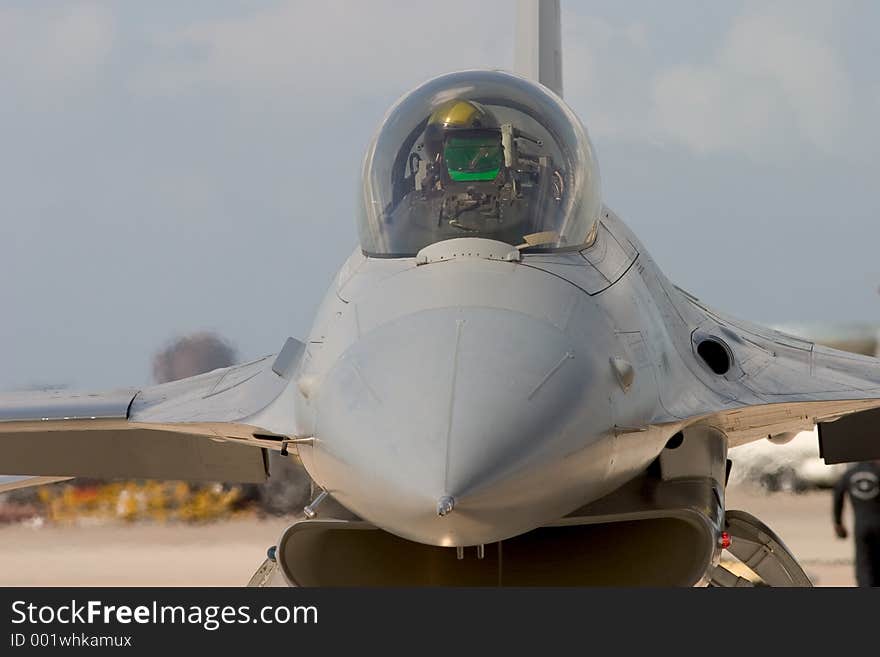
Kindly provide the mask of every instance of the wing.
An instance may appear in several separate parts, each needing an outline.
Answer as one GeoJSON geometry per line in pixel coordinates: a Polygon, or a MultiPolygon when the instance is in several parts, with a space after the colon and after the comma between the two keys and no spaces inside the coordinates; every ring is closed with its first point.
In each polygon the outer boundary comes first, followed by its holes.
{"type": "Polygon", "coordinates": [[[880,435],[875,437],[871,428],[880,416],[880,391],[880,360],[819,345],[809,340],[739,320],[713,310],[680,288],[665,287],[664,292],[672,307],[666,313],[676,350],[687,368],[691,383],[680,386],[689,392],[663,402],[668,414],[665,420],[685,425],[700,423],[716,426],[727,434],[731,446],[774,435],[810,430],[818,423],[822,456],[829,463],[880,458],[880,435]],[[694,391],[693,376],[704,384],[694,391]]]}
{"type": "Polygon", "coordinates": [[[305,346],[291,337],[279,353],[260,360],[153,387],[121,390],[95,394],[60,391],[0,394],[0,471],[17,475],[0,477],[0,491],[69,477],[185,479],[195,481],[261,482],[267,478],[266,449],[280,449],[298,438],[294,408],[299,389],[291,382],[305,346]]]}
{"type": "Polygon", "coordinates": [[[880,325],[865,323],[805,323],[778,325],[772,327],[783,333],[796,335],[822,345],[847,352],[858,353],[871,356],[878,356],[878,337],[880,337],[880,325]]]}

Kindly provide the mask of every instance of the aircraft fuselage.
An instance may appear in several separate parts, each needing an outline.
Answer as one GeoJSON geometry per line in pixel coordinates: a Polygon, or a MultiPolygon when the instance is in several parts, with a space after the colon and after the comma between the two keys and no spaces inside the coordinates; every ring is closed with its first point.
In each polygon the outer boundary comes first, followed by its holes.
{"type": "Polygon", "coordinates": [[[299,453],[312,478],[352,512],[386,531],[417,542],[449,546],[485,544],[517,535],[554,520],[608,493],[643,471],[658,455],[677,426],[651,427],[653,420],[666,415],[659,406],[658,369],[674,352],[639,263],[639,246],[617,217],[607,213],[592,247],[579,251],[523,256],[507,244],[471,238],[436,243],[413,258],[368,258],[358,250],[345,263],[326,296],[309,337],[299,382],[304,398],[297,417],[309,417],[316,438],[312,446],[301,445],[299,453]]]}

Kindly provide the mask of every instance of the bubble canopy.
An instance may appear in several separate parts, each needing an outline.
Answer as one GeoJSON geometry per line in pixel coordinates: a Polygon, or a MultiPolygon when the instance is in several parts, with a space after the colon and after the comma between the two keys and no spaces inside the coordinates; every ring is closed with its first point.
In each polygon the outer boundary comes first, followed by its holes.
{"type": "Polygon", "coordinates": [[[451,238],[474,237],[494,239],[520,247],[526,252],[545,252],[583,247],[591,238],[602,207],[598,168],[591,143],[579,119],[561,99],[545,87],[515,75],[497,71],[464,71],[431,79],[399,100],[389,111],[368,150],[364,162],[359,230],[362,250],[372,257],[412,257],[425,246],[451,238]]]}

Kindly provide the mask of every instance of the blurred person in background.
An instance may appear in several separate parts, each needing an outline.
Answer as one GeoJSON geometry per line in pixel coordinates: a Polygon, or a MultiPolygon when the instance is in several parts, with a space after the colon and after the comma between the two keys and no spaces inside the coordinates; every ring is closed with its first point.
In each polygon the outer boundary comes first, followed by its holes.
{"type": "Polygon", "coordinates": [[[859,587],[873,587],[880,586],[880,460],[857,463],[850,467],[835,485],[833,495],[833,519],[836,535],[841,539],[847,538],[848,534],[842,518],[845,497],[849,497],[854,512],[854,530],[856,578],[859,587]]]}

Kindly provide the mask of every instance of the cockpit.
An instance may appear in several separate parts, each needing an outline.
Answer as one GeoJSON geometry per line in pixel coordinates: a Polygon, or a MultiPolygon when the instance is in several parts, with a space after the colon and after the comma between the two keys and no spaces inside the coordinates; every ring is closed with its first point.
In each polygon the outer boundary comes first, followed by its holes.
{"type": "Polygon", "coordinates": [[[425,246],[451,238],[478,237],[502,241],[527,252],[584,248],[594,234],[601,207],[598,169],[589,139],[579,120],[561,99],[543,86],[511,74],[494,71],[468,71],[435,78],[406,95],[388,112],[365,157],[359,232],[363,252],[374,257],[412,257],[425,246]]]}

